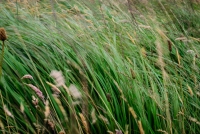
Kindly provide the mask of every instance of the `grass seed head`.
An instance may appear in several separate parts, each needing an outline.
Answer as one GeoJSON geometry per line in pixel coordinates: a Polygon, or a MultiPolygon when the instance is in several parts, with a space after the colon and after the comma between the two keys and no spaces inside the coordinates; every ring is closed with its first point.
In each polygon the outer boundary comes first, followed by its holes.
{"type": "Polygon", "coordinates": [[[123,134],[121,130],[119,130],[115,129],[115,131],[116,133],[114,134],[123,134]]]}
{"type": "Polygon", "coordinates": [[[135,79],[136,76],[134,70],[131,68],[130,70],[132,78],[135,79]]]}
{"type": "Polygon", "coordinates": [[[39,102],[37,97],[36,99],[35,96],[32,96],[32,102],[35,106],[36,107],[37,107],[39,102]]]}
{"type": "Polygon", "coordinates": [[[92,124],[96,123],[97,119],[94,107],[91,112],[92,122],[92,124]]]}
{"type": "Polygon", "coordinates": [[[50,101],[46,100],[45,105],[45,110],[44,115],[45,113],[45,119],[47,119],[50,114],[50,111],[49,102],[50,101]]]}
{"type": "Polygon", "coordinates": [[[84,127],[87,134],[89,133],[89,127],[87,123],[86,119],[82,113],[79,113],[80,118],[84,127]]]}
{"type": "Polygon", "coordinates": [[[194,94],[190,86],[188,85],[187,84],[188,92],[189,92],[192,97],[194,94]]]}
{"type": "Polygon", "coordinates": [[[25,75],[20,79],[33,79],[33,77],[29,74],[27,74],[25,75]]]}
{"type": "Polygon", "coordinates": [[[139,129],[140,133],[141,134],[145,134],[141,121],[139,119],[138,124],[139,129]]]}
{"type": "Polygon", "coordinates": [[[13,118],[14,118],[13,114],[9,111],[6,105],[4,105],[3,108],[5,113],[9,116],[13,118]]]}
{"type": "Polygon", "coordinates": [[[31,84],[25,84],[32,89],[33,90],[34,90],[38,97],[44,102],[44,98],[45,98],[41,90],[35,86],[31,84]]]}
{"type": "Polygon", "coordinates": [[[129,110],[132,115],[134,118],[135,119],[137,119],[137,116],[133,108],[131,107],[129,107],[129,110]]]}
{"type": "Polygon", "coordinates": [[[6,32],[4,28],[0,28],[0,39],[1,41],[5,41],[7,39],[6,32]]]}
{"type": "Polygon", "coordinates": [[[24,112],[24,106],[22,102],[20,104],[20,110],[23,114],[24,112]]]}
{"type": "Polygon", "coordinates": [[[1,130],[4,130],[4,125],[2,121],[0,119],[0,126],[1,130]]]}

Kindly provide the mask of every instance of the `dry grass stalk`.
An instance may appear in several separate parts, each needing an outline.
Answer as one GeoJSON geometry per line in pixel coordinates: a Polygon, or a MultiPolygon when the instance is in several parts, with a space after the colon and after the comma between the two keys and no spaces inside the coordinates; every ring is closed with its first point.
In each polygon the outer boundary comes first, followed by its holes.
{"type": "Polygon", "coordinates": [[[113,81],[114,83],[117,87],[117,88],[121,94],[122,95],[123,95],[123,91],[122,90],[119,86],[117,82],[115,80],[113,81]]]}
{"type": "Polygon", "coordinates": [[[168,49],[171,54],[172,51],[172,42],[169,40],[167,40],[168,45],[168,49]]]}
{"type": "Polygon", "coordinates": [[[139,119],[138,124],[139,129],[140,133],[141,134],[145,134],[141,121],[139,119]]]}
{"type": "Polygon", "coordinates": [[[129,37],[132,43],[135,44],[135,41],[131,35],[127,32],[127,34],[129,37]]]}
{"type": "MultiPolygon", "coordinates": [[[[166,87],[165,86],[166,82],[168,79],[168,75],[166,71],[165,70],[165,64],[162,57],[163,57],[163,50],[159,41],[159,40],[156,41],[156,45],[158,56],[158,62],[160,66],[160,68],[162,72],[163,79],[164,85],[164,96],[165,104],[166,114],[168,126],[169,131],[170,129],[171,134],[172,134],[172,130],[171,117],[169,107],[169,100],[166,87]]],[[[164,37],[162,38],[168,38],[164,36],[166,36],[162,31],[158,31],[161,35],[162,36],[164,37]]],[[[179,64],[180,66],[180,61],[179,64]]]]}
{"type": "Polygon", "coordinates": [[[162,58],[163,57],[163,53],[161,44],[157,41],[156,43],[156,47],[158,55],[158,64],[159,64],[162,71],[163,73],[165,65],[165,64],[162,58]]]}
{"type": "Polygon", "coordinates": [[[163,110],[163,106],[162,108],[163,105],[162,104],[159,96],[158,93],[155,92],[150,90],[149,93],[149,94],[152,99],[161,110],[163,110]]]}
{"type": "Polygon", "coordinates": [[[178,51],[178,49],[176,49],[176,50],[177,57],[178,61],[179,66],[181,62],[181,57],[178,51]]]}
{"type": "MultiPolygon", "coordinates": [[[[88,82],[86,78],[85,79],[85,75],[81,75],[81,78],[82,88],[85,94],[83,99],[82,108],[82,112],[86,119],[89,119],[89,112],[88,108],[89,106],[88,101],[88,97],[86,96],[89,96],[88,87],[88,82]]],[[[86,69],[85,65],[86,66],[84,62],[83,63],[83,64],[86,69]]],[[[89,130],[89,125],[88,127],[88,132],[89,130]]]]}
{"type": "Polygon", "coordinates": [[[79,115],[81,119],[83,125],[86,133],[89,134],[89,127],[87,123],[86,119],[82,113],[79,113],[79,115]]]}
{"type": "Polygon", "coordinates": [[[147,29],[151,29],[151,26],[145,25],[137,25],[141,28],[147,29]]]}
{"type": "Polygon", "coordinates": [[[179,37],[174,40],[182,41],[180,40],[184,41],[187,40],[187,37],[179,37]]]}
{"type": "Polygon", "coordinates": [[[134,14],[135,10],[136,10],[134,6],[131,5],[134,5],[133,1],[129,0],[127,0],[127,4],[130,15],[131,13],[132,20],[135,26],[136,25],[138,28],[138,25],[136,21],[135,15],[134,14]]]}
{"type": "Polygon", "coordinates": [[[66,91],[69,96],[70,94],[70,92],[67,86],[65,85],[63,85],[63,87],[66,91]]]}

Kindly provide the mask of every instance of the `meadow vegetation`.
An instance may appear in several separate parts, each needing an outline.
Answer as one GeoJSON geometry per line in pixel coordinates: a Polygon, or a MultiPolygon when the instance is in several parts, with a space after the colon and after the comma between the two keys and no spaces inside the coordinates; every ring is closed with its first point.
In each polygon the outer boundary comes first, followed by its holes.
{"type": "Polygon", "coordinates": [[[1,51],[3,42],[5,46],[3,55],[2,74],[0,78],[0,133],[7,134],[19,133],[24,134],[32,133],[43,134],[49,133],[62,134],[138,134],[193,134],[200,133],[200,74],[199,70],[200,64],[200,0],[194,0],[105,0],[25,0],[0,0],[0,26],[6,30],[6,40],[1,42],[1,51]]]}

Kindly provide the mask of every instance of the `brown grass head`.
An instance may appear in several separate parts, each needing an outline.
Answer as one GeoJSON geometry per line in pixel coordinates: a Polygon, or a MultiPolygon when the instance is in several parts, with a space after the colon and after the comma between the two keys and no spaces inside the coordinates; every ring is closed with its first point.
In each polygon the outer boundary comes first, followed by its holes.
{"type": "Polygon", "coordinates": [[[6,32],[4,28],[0,28],[0,39],[1,41],[5,41],[7,39],[6,32]]]}

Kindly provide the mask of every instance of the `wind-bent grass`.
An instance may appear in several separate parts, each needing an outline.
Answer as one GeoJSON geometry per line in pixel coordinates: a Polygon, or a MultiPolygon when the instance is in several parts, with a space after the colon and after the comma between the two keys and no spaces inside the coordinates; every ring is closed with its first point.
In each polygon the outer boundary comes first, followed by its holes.
{"type": "Polygon", "coordinates": [[[44,1],[42,2],[20,3],[8,2],[0,3],[0,26],[6,29],[8,36],[8,41],[6,41],[3,68],[3,82],[0,93],[0,125],[2,133],[102,133],[113,133],[121,131],[126,134],[139,133],[199,133],[200,118],[198,117],[200,103],[199,98],[200,91],[199,60],[200,41],[198,31],[200,29],[199,8],[193,3],[189,6],[179,3],[175,8],[167,2],[161,2],[149,1],[142,3],[134,3],[139,6],[127,6],[119,1],[94,1],[78,2],[52,1],[49,3],[44,1]],[[59,70],[55,77],[56,81],[50,76],[51,70],[59,70]],[[34,79],[21,79],[25,74],[30,74],[34,79]],[[188,19],[189,13],[184,10],[177,9],[191,9],[192,6],[194,10],[190,10],[190,20],[188,19]],[[41,99],[41,94],[45,96],[44,100],[41,99]],[[34,86],[26,86],[31,83],[34,86]],[[128,9],[134,17],[129,14],[128,9]],[[59,86],[58,82],[62,82],[59,86]]]}

